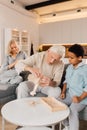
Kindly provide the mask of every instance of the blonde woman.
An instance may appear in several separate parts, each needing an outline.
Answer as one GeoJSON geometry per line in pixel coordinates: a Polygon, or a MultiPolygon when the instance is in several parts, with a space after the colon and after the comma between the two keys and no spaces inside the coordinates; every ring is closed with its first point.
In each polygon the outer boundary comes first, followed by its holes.
{"type": "Polygon", "coordinates": [[[8,45],[8,49],[7,53],[8,51],[6,58],[5,56],[5,60],[1,67],[0,79],[0,83],[6,83],[15,84],[19,84],[22,80],[23,82],[23,78],[19,75],[18,74],[15,69],[15,66],[18,61],[24,59],[28,58],[27,57],[26,53],[20,50],[18,45],[16,41],[15,40],[11,40],[8,45]]]}
{"type": "Polygon", "coordinates": [[[27,57],[26,53],[20,50],[20,49],[16,41],[14,40],[10,40],[9,44],[8,45],[7,56],[5,58],[4,62],[1,67],[4,71],[5,70],[14,69],[15,68],[15,64],[16,64],[18,60],[22,59],[26,59],[27,57]]]}

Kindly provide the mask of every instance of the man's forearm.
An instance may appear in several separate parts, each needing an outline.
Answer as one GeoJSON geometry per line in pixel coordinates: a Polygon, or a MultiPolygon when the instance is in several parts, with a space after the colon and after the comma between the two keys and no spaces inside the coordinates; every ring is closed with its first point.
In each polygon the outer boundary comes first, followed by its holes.
{"type": "Polygon", "coordinates": [[[24,69],[26,71],[31,71],[31,67],[27,66],[25,66],[24,69]]]}

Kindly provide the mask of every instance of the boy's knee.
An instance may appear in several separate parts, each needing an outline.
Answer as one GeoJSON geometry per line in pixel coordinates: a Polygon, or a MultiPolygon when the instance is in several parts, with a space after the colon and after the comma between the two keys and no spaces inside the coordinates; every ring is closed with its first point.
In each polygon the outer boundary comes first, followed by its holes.
{"type": "Polygon", "coordinates": [[[78,108],[76,104],[77,103],[72,103],[70,107],[70,109],[71,113],[76,115],[78,112],[78,108]]]}

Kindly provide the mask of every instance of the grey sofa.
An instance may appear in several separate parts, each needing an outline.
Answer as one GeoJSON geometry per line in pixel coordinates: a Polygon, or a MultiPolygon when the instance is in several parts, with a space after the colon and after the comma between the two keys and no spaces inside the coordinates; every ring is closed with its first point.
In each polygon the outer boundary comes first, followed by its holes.
{"type": "Polygon", "coordinates": [[[19,86],[17,84],[13,85],[9,84],[1,84],[0,82],[0,104],[4,104],[8,102],[9,101],[16,99],[16,95],[15,91],[17,86],[19,86]]]}
{"type": "MultiPolygon", "coordinates": [[[[0,84],[0,104],[3,104],[8,102],[9,101],[16,99],[16,92],[15,92],[18,85],[18,84],[13,85],[9,84],[0,84]],[[2,89],[3,87],[3,91],[2,89]]],[[[82,111],[81,111],[79,115],[80,119],[87,120],[87,107],[82,111]]],[[[61,81],[60,86],[62,89],[64,78],[65,80],[65,75],[66,69],[68,65],[65,65],[65,67],[61,81]]],[[[29,72],[24,72],[22,73],[21,74],[22,78],[23,76],[23,81],[27,80],[27,75],[28,77],[29,72]]],[[[47,96],[41,93],[37,93],[38,94],[35,96],[40,97],[47,96]]]]}
{"type": "MultiPolygon", "coordinates": [[[[7,83],[8,84],[4,84],[0,83],[0,105],[2,105],[8,102],[17,98],[16,95],[16,88],[17,88],[19,84],[12,84],[14,85],[7,83]]],[[[21,73],[20,74],[20,75],[23,79],[23,81],[26,81],[28,76],[30,73],[31,72],[25,71],[21,73]]],[[[47,96],[41,93],[37,93],[36,97],[37,96],[40,97],[43,96],[47,96]]]]}
{"type": "MultiPolygon", "coordinates": [[[[12,100],[16,99],[16,89],[18,85],[19,84],[11,84],[9,83],[5,84],[7,83],[4,84],[0,83],[0,104],[4,104],[12,100]]],[[[27,71],[23,72],[19,75],[23,78],[23,82],[25,80],[27,80],[27,75],[28,77],[29,72],[25,72],[27,71]]]]}

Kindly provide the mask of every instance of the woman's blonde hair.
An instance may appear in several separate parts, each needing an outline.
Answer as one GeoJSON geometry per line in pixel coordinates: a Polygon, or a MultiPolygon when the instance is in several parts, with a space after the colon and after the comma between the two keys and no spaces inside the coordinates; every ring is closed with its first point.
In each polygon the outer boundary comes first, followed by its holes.
{"type": "Polygon", "coordinates": [[[11,50],[12,52],[11,48],[11,45],[15,43],[17,46],[20,52],[20,48],[16,41],[12,39],[12,40],[9,41],[8,46],[7,54],[13,55],[12,54],[11,50]]]}

